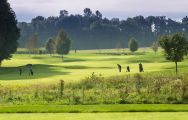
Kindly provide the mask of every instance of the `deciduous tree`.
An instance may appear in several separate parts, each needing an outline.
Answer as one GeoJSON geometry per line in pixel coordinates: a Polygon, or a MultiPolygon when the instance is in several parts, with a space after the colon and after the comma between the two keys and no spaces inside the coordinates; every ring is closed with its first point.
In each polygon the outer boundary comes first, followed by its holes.
{"type": "Polygon", "coordinates": [[[27,48],[29,52],[34,53],[38,53],[39,52],[40,44],[39,39],[37,34],[34,34],[34,35],[29,38],[31,39],[28,39],[27,43],[26,41],[26,48],[27,48]]]}
{"type": "Polygon", "coordinates": [[[70,50],[71,46],[71,41],[67,34],[63,31],[65,30],[60,30],[60,32],[58,34],[56,41],[56,52],[61,55],[62,55],[62,58],[64,54],[68,54],[70,50]]]}
{"type": "Polygon", "coordinates": [[[158,42],[154,42],[151,47],[152,49],[155,53],[156,54],[158,50],[158,42]]]}
{"type": "Polygon", "coordinates": [[[188,52],[188,41],[187,43],[186,38],[184,34],[182,33],[177,33],[175,34],[170,36],[168,35],[162,36],[159,41],[160,46],[164,49],[164,51],[166,59],[171,61],[175,62],[176,68],[176,74],[178,71],[178,62],[181,62],[184,58],[184,57],[188,52]]]}
{"type": "Polygon", "coordinates": [[[46,43],[45,47],[48,52],[50,55],[54,53],[55,51],[55,40],[53,38],[49,38],[46,43]]]}
{"type": "Polygon", "coordinates": [[[129,42],[128,45],[131,52],[134,52],[138,50],[138,43],[136,39],[135,38],[131,38],[130,40],[129,38],[129,42]]]}

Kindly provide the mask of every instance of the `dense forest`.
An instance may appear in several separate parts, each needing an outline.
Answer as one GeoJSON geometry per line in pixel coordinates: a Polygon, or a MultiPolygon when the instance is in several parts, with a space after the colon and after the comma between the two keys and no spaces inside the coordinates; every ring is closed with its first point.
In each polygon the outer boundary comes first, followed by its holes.
{"type": "Polygon", "coordinates": [[[40,46],[44,46],[47,39],[51,37],[55,37],[60,29],[64,29],[68,34],[72,41],[72,49],[90,49],[113,48],[123,48],[128,46],[128,39],[134,37],[139,42],[139,46],[151,46],[152,43],[157,40],[160,35],[169,34],[179,32],[185,32],[188,37],[188,18],[187,16],[182,19],[182,22],[178,22],[164,16],[147,16],[149,17],[137,16],[132,18],[128,18],[125,20],[121,20],[117,18],[108,19],[104,17],[100,11],[92,12],[90,8],[85,8],[82,15],[76,15],[70,14],[65,10],[60,11],[59,16],[55,17],[52,16],[47,18],[40,16],[36,16],[38,17],[31,19],[31,23],[21,22],[18,23],[18,26],[21,30],[21,37],[19,41],[20,47],[25,47],[28,39],[34,34],[38,34],[40,41],[40,46]]]}

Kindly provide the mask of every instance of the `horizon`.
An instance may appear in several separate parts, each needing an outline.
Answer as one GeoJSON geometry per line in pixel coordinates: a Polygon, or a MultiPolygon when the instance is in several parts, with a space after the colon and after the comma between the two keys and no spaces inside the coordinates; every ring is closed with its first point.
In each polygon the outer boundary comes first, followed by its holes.
{"type": "Polygon", "coordinates": [[[84,0],[80,1],[70,0],[69,2],[62,0],[53,0],[55,1],[47,0],[26,0],[28,1],[22,0],[8,0],[8,1],[11,5],[12,8],[15,12],[17,16],[17,20],[20,22],[30,22],[32,18],[36,17],[37,16],[43,16],[46,18],[52,16],[58,16],[60,11],[65,9],[65,10],[69,11],[70,14],[81,14],[82,16],[84,8],[90,8],[93,12],[97,10],[98,10],[104,15],[102,16],[110,19],[113,18],[118,18],[122,20],[124,20],[130,17],[141,15],[145,17],[150,16],[165,16],[174,20],[179,21],[184,17],[188,15],[188,8],[185,6],[188,6],[188,1],[184,0],[178,1],[179,0],[174,0],[173,2],[169,0],[163,1],[162,0],[156,1],[142,0],[138,1],[134,0],[130,1],[131,0],[118,0],[120,1],[109,0],[107,4],[105,0],[100,1],[100,0],[91,1],[93,0],[84,0]],[[53,7],[52,8],[49,12],[49,7],[53,7]],[[103,5],[106,4],[106,6],[103,5]]]}

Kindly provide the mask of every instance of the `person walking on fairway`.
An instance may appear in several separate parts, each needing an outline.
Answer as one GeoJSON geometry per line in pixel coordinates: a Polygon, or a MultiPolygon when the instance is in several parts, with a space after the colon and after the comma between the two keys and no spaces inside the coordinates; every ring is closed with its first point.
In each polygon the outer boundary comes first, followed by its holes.
{"type": "Polygon", "coordinates": [[[127,68],[126,72],[130,72],[130,67],[128,65],[127,68]]]}
{"type": "Polygon", "coordinates": [[[121,72],[122,67],[121,66],[120,64],[117,64],[119,72],[121,72]]]}
{"type": "Polygon", "coordinates": [[[34,74],[32,68],[32,66],[34,65],[30,64],[25,65],[29,68],[29,76],[33,76],[34,74]]]}
{"type": "Polygon", "coordinates": [[[21,77],[22,74],[22,68],[19,68],[19,73],[21,77]]]}
{"type": "Polygon", "coordinates": [[[32,69],[30,69],[30,75],[33,76],[34,74],[32,69]]]}
{"type": "Polygon", "coordinates": [[[140,62],[139,67],[139,72],[144,72],[144,69],[142,64],[140,62]]]}

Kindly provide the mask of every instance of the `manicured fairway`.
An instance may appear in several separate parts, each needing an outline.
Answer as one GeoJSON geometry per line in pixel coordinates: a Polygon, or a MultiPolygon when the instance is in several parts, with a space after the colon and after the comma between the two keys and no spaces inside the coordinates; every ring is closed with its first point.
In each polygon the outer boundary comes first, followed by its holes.
{"type": "MultiPolygon", "coordinates": [[[[124,75],[126,74],[126,66],[129,65],[131,69],[131,73],[138,73],[138,63],[142,61],[146,73],[160,71],[174,71],[175,64],[172,62],[166,61],[164,57],[161,52],[157,53],[156,55],[150,50],[144,54],[141,49],[136,55],[120,55],[98,54],[94,54],[99,52],[96,50],[92,51],[80,51],[76,54],[72,53],[64,57],[64,61],[62,61],[61,56],[56,55],[52,56],[48,55],[22,55],[14,54],[12,60],[4,61],[0,70],[0,84],[4,84],[13,85],[18,84],[27,85],[31,83],[35,84],[46,83],[55,83],[62,79],[67,82],[78,81],[89,75],[93,72],[109,77],[109,76],[124,75]],[[28,69],[25,65],[30,63],[34,65],[33,70],[35,75],[32,77],[28,77],[28,69]],[[123,72],[119,73],[117,69],[117,64],[121,64],[123,68],[123,72]],[[19,70],[18,72],[19,67],[23,67],[23,75],[19,77],[19,70]]],[[[179,68],[180,72],[184,72],[188,69],[187,58],[185,61],[179,64],[179,68]]],[[[117,52],[118,51],[102,50],[103,53],[117,52]]]]}
{"type": "Polygon", "coordinates": [[[0,113],[103,113],[107,112],[111,113],[116,112],[188,112],[188,105],[186,104],[126,104],[122,105],[1,105],[0,108],[0,113]]]}
{"type": "Polygon", "coordinates": [[[7,114],[0,114],[0,120],[187,120],[188,118],[188,113],[180,112],[182,113],[176,113],[170,112],[172,113],[66,113],[44,114],[7,114]]]}

